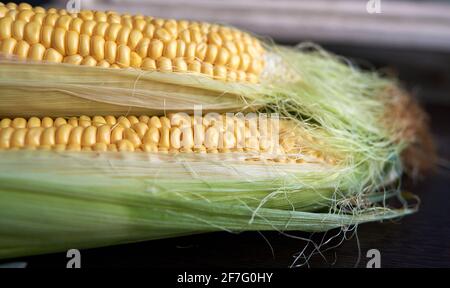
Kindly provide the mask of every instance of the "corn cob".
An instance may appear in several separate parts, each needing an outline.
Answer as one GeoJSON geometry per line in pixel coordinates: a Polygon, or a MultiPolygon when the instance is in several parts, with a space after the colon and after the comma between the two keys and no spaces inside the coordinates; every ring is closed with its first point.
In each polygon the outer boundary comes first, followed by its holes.
{"type": "Polygon", "coordinates": [[[0,51],[5,55],[14,55],[21,59],[111,68],[126,68],[130,67],[147,70],[186,72],[200,73],[221,80],[257,82],[264,65],[263,57],[264,50],[258,40],[246,33],[233,28],[197,22],[147,17],[140,15],[118,14],[111,11],[106,12],[85,10],[77,14],[71,14],[63,9],[59,10],[53,9],[46,10],[41,7],[32,7],[25,3],[19,5],[9,4],[0,6],[0,51]]]}
{"type": "Polygon", "coordinates": [[[3,102],[0,106],[0,117],[13,117],[33,115],[40,116],[69,116],[106,114],[121,115],[128,113],[130,106],[138,113],[151,113],[161,116],[162,110],[172,112],[193,112],[193,105],[203,105],[203,110],[219,112],[253,110],[267,103],[263,96],[266,90],[258,88],[258,83],[280,79],[288,81],[298,78],[279,57],[263,48],[263,43],[249,34],[232,27],[193,21],[162,19],[145,16],[86,10],[76,14],[67,13],[64,9],[46,9],[29,5],[8,3],[0,6],[0,86],[3,102]],[[23,113],[11,114],[17,97],[22,97],[26,106],[23,113]]]}
{"type": "Polygon", "coordinates": [[[396,127],[387,107],[401,96],[394,81],[344,65],[335,57],[322,51],[296,50],[273,45],[264,45],[249,34],[224,26],[196,22],[167,20],[109,12],[83,11],[75,15],[60,10],[8,3],[0,6],[0,50],[4,54],[0,61],[0,212],[0,236],[0,258],[59,251],[72,247],[83,248],[212,231],[281,230],[323,231],[334,228],[411,214],[416,209],[390,209],[384,206],[386,199],[399,195],[399,189],[388,186],[402,174],[401,152],[414,140],[413,136],[404,137],[403,130],[410,131],[411,118],[396,127]],[[213,118],[191,116],[196,104],[201,104],[206,111],[252,111],[280,114],[279,129],[272,130],[277,124],[262,126],[224,115],[213,118]],[[151,114],[137,117],[129,114],[151,114]],[[244,133],[235,127],[244,127],[244,133]]]}

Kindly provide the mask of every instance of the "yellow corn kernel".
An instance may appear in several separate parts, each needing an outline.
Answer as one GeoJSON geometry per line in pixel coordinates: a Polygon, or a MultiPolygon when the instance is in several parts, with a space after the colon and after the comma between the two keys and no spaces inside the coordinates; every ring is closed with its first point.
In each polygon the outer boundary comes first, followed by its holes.
{"type": "Polygon", "coordinates": [[[61,54],[56,50],[52,48],[50,48],[45,51],[43,60],[48,61],[46,62],[51,62],[58,63],[62,62],[63,58],[62,54],[61,54]]]}

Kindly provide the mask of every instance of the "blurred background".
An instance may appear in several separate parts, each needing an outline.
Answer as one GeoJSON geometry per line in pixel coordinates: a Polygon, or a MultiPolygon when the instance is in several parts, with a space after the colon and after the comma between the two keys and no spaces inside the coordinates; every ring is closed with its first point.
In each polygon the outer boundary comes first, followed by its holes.
{"type": "MultiPolygon", "coordinates": [[[[437,172],[412,186],[412,190],[423,199],[420,212],[397,223],[367,224],[358,228],[358,236],[327,252],[323,256],[315,255],[308,261],[312,267],[365,267],[367,250],[374,248],[381,250],[382,267],[450,267],[450,168],[450,1],[390,0],[227,0],[55,0],[51,1],[27,1],[33,5],[63,8],[78,1],[81,9],[111,10],[169,18],[201,20],[232,25],[266,37],[282,44],[291,45],[310,40],[331,51],[351,59],[362,67],[379,69],[388,74],[399,78],[401,82],[425,108],[430,116],[430,123],[439,156],[437,172]]],[[[225,233],[208,234],[82,251],[85,266],[197,267],[289,267],[297,252],[303,249],[305,242],[274,233],[244,233],[237,235],[225,233]]],[[[52,266],[65,267],[65,253],[23,259],[32,267],[52,266]]],[[[327,236],[298,233],[300,237],[321,239],[327,236]]]]}

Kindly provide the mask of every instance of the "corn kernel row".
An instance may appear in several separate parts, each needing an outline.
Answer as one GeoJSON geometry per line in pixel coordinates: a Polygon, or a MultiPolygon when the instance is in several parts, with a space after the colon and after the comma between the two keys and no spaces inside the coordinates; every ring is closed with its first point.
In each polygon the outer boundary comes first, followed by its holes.
{"type": "MultiPolygon", "coordinates": [[[[245,121],[241,121],[241,125],[246,125],[246,129],[241,134],[237,127],[226,131],[220,127],[221,119],[208,119],[204,117],[196,117],[171,114],[167,117],[131,116],[117,118],[113,116],[95,116],[91,118],[87,116],[53,119],[49,117],[42,118],[32,117],[28,119],[20,118],[11,119],[5,118],[0,121],[0,149],[18,149],[25,148],[34,149],[44,147],[41,149],[76,150],[94,150],[99,151],[114,150],[161,152],[206,152],[211,153],[241,151],[258,151],[265,152],[274,147],[271,137],[264,137],[262,129],[253,131],[245,121]]],[[[279,146],[279,153],[284,153],[284,148],[279,146]]],[[[234,122],[239,121],[233,118],[234,122]]]]}

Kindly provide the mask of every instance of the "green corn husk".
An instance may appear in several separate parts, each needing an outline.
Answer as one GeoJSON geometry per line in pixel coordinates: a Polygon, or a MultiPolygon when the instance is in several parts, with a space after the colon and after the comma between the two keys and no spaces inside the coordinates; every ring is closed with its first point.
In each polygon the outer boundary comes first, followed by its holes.
{"type": "Polygon", "coordinates": [[[256,87],[248,84],[227,83],[214,80],[202,75],[185,74],[173,72],[169,73],[131,69],[115,69],[64,64],[38,63],[19,61],[15,59],[1,59],[0,64],[0,89],[2,93],[2,106],[0,106],[0,115],[7,117],[30,116],[28,115],[63,117],[85,115],[100,115],[149,114],[153,115],[165,112],[192,112],[194,105],[201,105],[205,111],[223,112],[228,111],[239,111],[248,106],[259,106],[263,103],[246,104],[241,94],[245,90],[252,94],[256,87]],[[18,111],[16,101],[19,96],[23,100],[22,108],[18,111]]]}
{"type": "Polygon", "coordinates": [[[234,160],[221,154],[217,156],[179,155],[147,155],[139,153],[117,154],[35,152],[31,151],[1,152],[0,179],[0,233],[0,258],[11,257],[61,251],[74,247],[85,248],[222,230],[236,232],[254,230],[301,231],[322,231],[365,222],[392,218],[413,213],[414,209],[391,210],[380,207],[345,212],[329,211],[330,207],[338,203],[334,198],[335,178],[344,171],[315,164],[306,165],[300,170],[296,164],[275,165],[242,162],[235,154],[234,160]]]}
{"type": "Polygon", "coordinates": [[[300,231],[321,231],[404,216],[414,212],[415,208],[391,209],[385,205],[387,199],[401,195],[396,183],[404,170],[400,155],[412,140],[401,137],[404,126],[389,122],[388,105],[396,99],[387,97],[387,91],[398,86],[394,81],[383,78],[376,72],[363,72],[320,50],[309,51],[309,47],[289,48],[272,45],[269,48],[273,62],[268,62],[270,74],[263,77],[260,84],[225,83],[196,75],[107,69],[36,63],[32,65],[6,60],[0,63],[1,116],[68,116],[80,114],[119,114],[146,111],[190,111],[194,104],[203,104],[205,111],[241,111],[246,109],[278,113],[283,117],[297,122],[311,136],[318,140],[314,147],[326,154],[340,155],[342,159],[335,165],[313,163],[295,164],[243,160],[250,155],[159,155],[131,153],[66,153],[38,151],[0,151],[0,258],[4,258],[61,251],[71,248],[86,248],[222,230],[236,232],[253,230],[300,231]]]}

